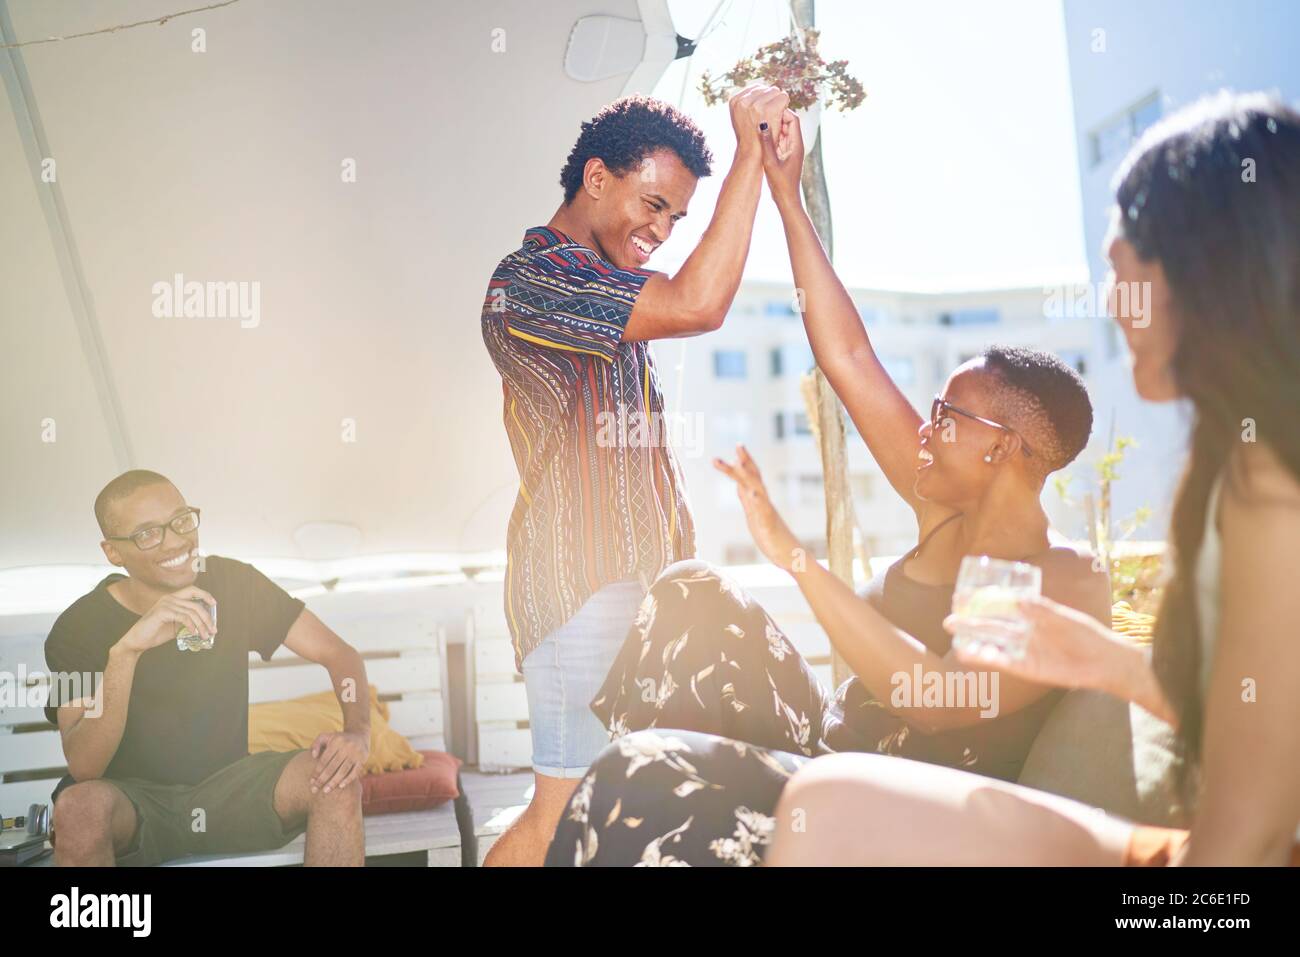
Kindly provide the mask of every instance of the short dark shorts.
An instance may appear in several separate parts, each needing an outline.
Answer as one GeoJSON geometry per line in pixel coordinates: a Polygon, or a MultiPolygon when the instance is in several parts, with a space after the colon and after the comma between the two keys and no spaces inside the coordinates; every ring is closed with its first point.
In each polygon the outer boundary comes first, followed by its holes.
{"type": "Polygon", "coordinates": [[[282,847],[307,830],[305,814],[300,823],[285,827],[274,808],[274,794],[279,777],[301,749],[287,752],[259,752],[232,763],[195,785],[168,785],[140,779],[107,780],[131,801],[137,816],[136,832],[126,850],[116,858],[119,866],[150,866],[190,855],[251,852],[282,847]]]}

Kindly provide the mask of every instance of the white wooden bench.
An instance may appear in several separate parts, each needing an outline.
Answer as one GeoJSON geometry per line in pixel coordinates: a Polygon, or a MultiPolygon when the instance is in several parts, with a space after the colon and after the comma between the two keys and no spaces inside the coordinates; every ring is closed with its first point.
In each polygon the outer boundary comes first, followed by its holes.
{"type": "MultiPolygon", "coordinates": [[[[364,656],[369,680],[389,705],[391,725],[419,749],[447,750],[447,732],[452,720],[449,688],[464,682],[466,736],[461,800],[430,811],[366,817],[366,855],[416,863],[422,853],[429,867],[479,864],[494,840],[527,804],[531,783],[531,745],[525,688],[515,666],[503,610],[501,581],[489,577],[482,581],[382,590],[342,590],[307,596],[308,606],[364,656]],[[448,672],[449,634],[464,645],[466,661],[453,675],[448,672]]],[[[0,707],[0,814],[24,814],[31,803],[46,803],[65,766],[60,737],[39,708],[0,707]]],[[[831,686],[830,644],[797,588],[772,570],[756,567],[729,571],[772,615],[826,686],[831,686]]],[[[282,646],[268,663],[250,654],[250,703],[283,700],[330,689],[328,673],[320,666],[301,660],[282,646]]],[[[28,673],[44,670],[43,642],[57,614],[0,617],[0,680],[23,665],[28,673]]],[[[184,858],[171,866],[286,865],[302,863],[302,837],[280,849],[244,855],[184,858]]]]}
{"type": "MultiPolygon", "coordinates": [[[[445,621],[463,621],[468,612],[467,595],[454,585],[387,592],[332,592],[308,597],[308,606],[364,656],[368,680],[388,705],[391,725],[418,749],[445,750],[449,715],[443,680],[446,669],[445,621]]],[[[531,775],[504,776],[462,771],[462,798],[432,810],[366,817],[366,857],[440,866],[474,865],[525,801],[531,775]]],[[[49,803],[52,789],[66,769],[60,737],[39,707],[0,707],[0,814],[25,814],[30,803],[49,803]]],[[[302,660],[282,646],[268,663],[250,654],[249,703],[283,700],[330,689],[329,675],[321,666],[302,660]]],[[[43,642],[57,614],[10,616],[0,619],[0,680],[10,680],[23,670],[29,675],[44,671],[43,642]]],[[[301,837],[282,848],[252,854],[194,856],[171,862],[169,866],[282,866],[302,863],[305,838],[301,837]]]]}

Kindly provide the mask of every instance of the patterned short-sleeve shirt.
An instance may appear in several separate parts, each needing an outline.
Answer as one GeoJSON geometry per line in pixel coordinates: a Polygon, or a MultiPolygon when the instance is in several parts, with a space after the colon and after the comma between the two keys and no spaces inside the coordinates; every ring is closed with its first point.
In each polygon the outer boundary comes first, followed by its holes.
{"type": "Polygon", "coordinates": [[[491,277],[481,316],[482,336],[503,383],[505,425],[520,478],[520,488],[508,527],[505,609],[518,665],[545,636],[562,625],[603,585],[631,578],[648,583],[670,563],[694,555],[694,528],[678,463],[668,442],[670,431],[649,343],[621,339],[637,296],[652,271],[619,268],[556,229],[540,226],[527,231],[522,247],[502,260],[491,277]]]}

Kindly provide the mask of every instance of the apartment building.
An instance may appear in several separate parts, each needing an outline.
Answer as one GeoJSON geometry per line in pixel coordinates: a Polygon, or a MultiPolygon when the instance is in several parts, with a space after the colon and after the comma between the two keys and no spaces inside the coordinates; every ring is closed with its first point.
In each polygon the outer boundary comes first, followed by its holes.
{"type": "MultiPolygon", "coordinates": [[[[825,513],[821,462],[800,389],[800,377],[814,365],[791,287],[779,283],[745,282],[722,329],[711,336],[656,345],[670,418],[678,424],[676,440],[697,519],[699,555],[707,560],[735,564],[758,560],[731,482],[710,465],[714,455],[730,456],[737,442],[744,442],[759,463],[776,503],[799,536],[825,555],[825,513]]],[[[993,344],[1020,345],[1053,351],[1087,376],[1091,368],[1091,325],[1086,319],[1045,317],[1050,291],[1033,287],[987,291],[927,293],[858,289],[850,291],[885,366],[917,410],[925,412],[955,366],[993,344]]],[[[847,422],[849,472],[858,522],[869,554],[896,554],[916,542],[913,514],[892,491],[851,422],[847,422]]],[[[1052,509],[1055,492],[1043,499],[1052,509]]]]}

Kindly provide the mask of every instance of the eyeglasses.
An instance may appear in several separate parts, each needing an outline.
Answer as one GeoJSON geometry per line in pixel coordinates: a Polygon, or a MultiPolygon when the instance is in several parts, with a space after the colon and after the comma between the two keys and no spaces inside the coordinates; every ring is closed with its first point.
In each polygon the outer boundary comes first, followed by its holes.
{"type": "Polygon", "coordinates": [[[127,536],[106,536],[107,540],[120,541],[131,540],[139,550],[150,550],[161,545],[165,537],[165,530],[169,528],[178,535],[186,535],[196,530],[200,523],[200,510],[196,508],[190,508],[163,524],[149,526],[140,529],[127,536]]]}
{"type": "Polygon", "coordinates": [[[952,405],[940,396],[936,395],[933,400],[931,411],[931,425],[934,430],[939,430],[948,412],[953,412],[991,427],[1007,432],[1020,438],[1021,449],[1028,456],[1034,455],[1028,444],[1016,430],[997,422],[952,405]]]}

